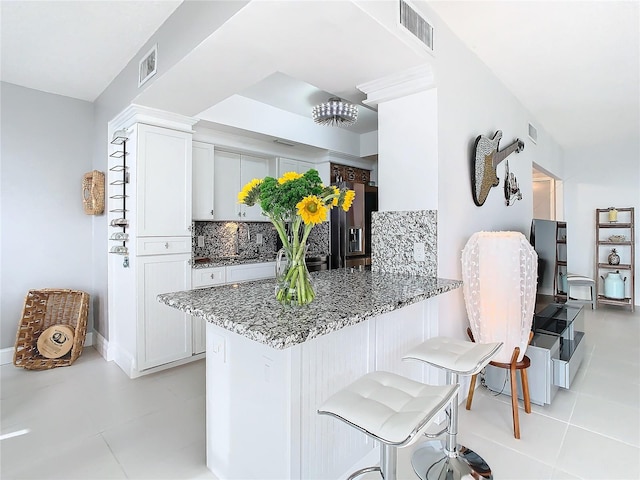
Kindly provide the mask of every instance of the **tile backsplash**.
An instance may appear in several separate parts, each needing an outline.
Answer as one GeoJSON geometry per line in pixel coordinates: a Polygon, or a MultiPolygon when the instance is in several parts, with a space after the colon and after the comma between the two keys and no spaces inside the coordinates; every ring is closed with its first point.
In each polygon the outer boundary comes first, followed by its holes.
{"type": "MultiPolygon", "coordinates": [[[[270,222],[217,222],[213,221],[205,222],[199,221],[194,223],[192,243],[193,257],[198,258],[202,257],[215,258],[237,256],[242,258],[265,257],[275,255],[277,246],[277,232],[270,222]],[[198,246],[198,237],[203,237],[204,246],[198,246]],[[257,243],[258,235],[262,235],[262,244],[257,243]]],[[[325,222],[314,227],[308,239],[309,253],[328,255],[330,250],[329,245],[329,222],[325,222]]]]}

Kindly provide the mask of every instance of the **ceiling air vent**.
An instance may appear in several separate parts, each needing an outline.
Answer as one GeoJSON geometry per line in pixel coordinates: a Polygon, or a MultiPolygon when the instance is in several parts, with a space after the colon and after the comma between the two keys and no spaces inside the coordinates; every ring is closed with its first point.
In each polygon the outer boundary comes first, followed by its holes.
{"type": "Polygon", "coordinates": [[[531,140],[532,141],[537,144],[537,130],[530,122],[528,125],[528,135],[531,140]]]}
{"type": "Polygon", "coordinates": [[[400,8],[400,24],[405,28],[432,52],[433,50],[433,26],[417,13],[409,4],[402,0],[399,1],[400,8]]]}

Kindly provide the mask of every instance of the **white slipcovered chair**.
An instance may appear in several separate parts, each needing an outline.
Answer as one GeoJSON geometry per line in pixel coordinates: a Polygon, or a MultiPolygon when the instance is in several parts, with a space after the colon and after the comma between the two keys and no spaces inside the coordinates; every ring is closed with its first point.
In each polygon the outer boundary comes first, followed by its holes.
{"type": "MultiPolygon", "coordinates": [[[[491,361],[490,365],[508,369],[510,373],[513,421],[515,438],[520,438],[518,410],[518,397],[516,372],[520,370],[525,413],[531,413],[527,375],[526,370],[531,363],[525,353],[532,336],[531,328],[535,307],[537,275],[537,254],[522,233],[502,231],[503,232],[480,232],[473,234],[462,251],[462,266],[463,292],[470,325],[468,332],[471,339],[480,343],[503,342],[504,346],[491,361]]],[[[471,407],[477,374],[472,377],[466,407],[468,411],[471,407]]]]}

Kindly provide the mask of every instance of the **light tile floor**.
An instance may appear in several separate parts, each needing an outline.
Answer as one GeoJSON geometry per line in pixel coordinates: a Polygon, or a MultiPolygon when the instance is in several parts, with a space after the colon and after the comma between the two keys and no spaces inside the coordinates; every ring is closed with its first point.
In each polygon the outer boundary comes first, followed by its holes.
{"type": "MultiPolygon", "coordinates": [[[[0,431],[3,436],[28,428],[29,433],[4,439],[0,443],[0,478],[5,479],[215,479],[205,466],[204,360],[133,380],[128,379],[113,362],[106,362],[89,347],[72,367],[32,373],[9,365],[0,366],[0,431]]],[[[549,407],[533,406],[532,414],[520,413],[521,440],[513,439],[509,396],[494,394],[482,388],[476,392],[472,411],[460,410],[460,441],[484,457],[492,468],[495,479],[640,479],[640,314],[603,308],[596,311],[585,310],[586,358],[570,390],[561,390],[549,407]]],[[[409,461],[411,448],[400,452],[399,478],[415,479],[409,461]]]]}

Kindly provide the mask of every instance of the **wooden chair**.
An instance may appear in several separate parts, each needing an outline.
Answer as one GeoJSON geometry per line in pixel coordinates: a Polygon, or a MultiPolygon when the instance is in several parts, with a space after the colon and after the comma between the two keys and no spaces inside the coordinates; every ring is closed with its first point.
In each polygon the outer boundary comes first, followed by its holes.
{"type": "MultiPolygon", "coordinates": [[[[530,359],[525,355],[526,349],[532,337],[531,327],[535,308],[538,257],[536,253],[524,236],[518,232],[478,232],[471,237],[463,249],[462,264],[463,291],[470,327],[467,332],[471,340],[480,343],[502,342],[505,347],[491,360],[490,365],[510,370],[512,409],[515,438],[520,438],[516,371],[520,371],[524,402],[525,413],[531,413],[529,390],[526,370],[530,364],[530,359]]],[[[476,380],[475,374],[472,378],[466,408],[471,409],[476,380]]]]}
{"type": "MultiPolygon", "coordinates": [[[[520,439],[519,415],[518,410],[518,396],[516,375],[516,371],[520,371],[524,405],[524,409],[527,414],[531,413],[530,395],[529,391],[527,373],[526,369],[530,366],[530,359],[525,355],[521,361],[517,361],[520,351],[520,347],[515,347],[511,359],[509,363],[490,361],[489,365],[501,368],[509,369],[510,373],[511,394],[512,404],[512,413],[514,429],[514,435],[516,439],[520,439]]],[[[467,410],[471,409],[476,382],[477,374],[473,374],[471,378],[466,405],[467,410]]],[[[475,342],[471,329],[467,327],[467,333],[471,341],[475,342]]],[[[529,342],[533,337],[533,332],[531,332],[529,342]]]]}

